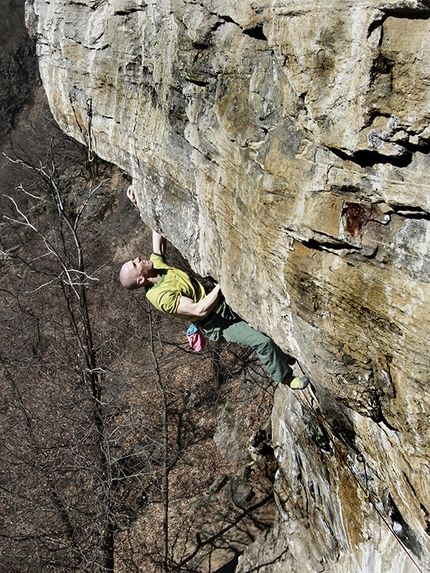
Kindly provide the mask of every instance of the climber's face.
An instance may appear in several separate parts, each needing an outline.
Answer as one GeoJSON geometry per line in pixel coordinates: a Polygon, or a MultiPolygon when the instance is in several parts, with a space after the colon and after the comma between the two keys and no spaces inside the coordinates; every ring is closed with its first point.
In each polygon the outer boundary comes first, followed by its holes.
{"type": "Polygon", "coordinates": [[[145,285],[147,279],[151,274],[153,270],[153,263],[148,260],[143,260],[139,257],[136,258],[125,263],[121,268],[120,277],[121,284],[126,288],[137,288],[145,285]]]}

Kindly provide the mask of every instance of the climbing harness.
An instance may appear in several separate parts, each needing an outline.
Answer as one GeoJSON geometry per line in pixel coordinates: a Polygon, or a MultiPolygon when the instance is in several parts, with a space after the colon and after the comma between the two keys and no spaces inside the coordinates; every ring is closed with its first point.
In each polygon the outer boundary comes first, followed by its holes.
{"type": "MultiPolygon", "coordinates": [[[[420,573],[424,573],[420,566],[418,565],[405,545],[378,507],[372,497],[377,498],[373,493],[371,497],[371,492],[368,486],[368,477],[366,463],[364,456],[360,453],[356,458],[358,462],[363,463],[364,469],[365,484],[363,485],[347,462],[346,461],[346,466],[349,471],[363,492],[364,498],[370,502],[374,509],[378,514],[383,522],[412,562],[420,573]]],[[[344,457],[338,448],[333,439],[331,439],[329,433],[320,417],[312,405],[306,393],[306,390],[301,390],[302,394],[325,436],[328,437],[330,442],[333,446],[334,451],[340,458],[344,457]]]]}
{"type": "Polygon", "coordinates": [[[92,145],[92,118],[93,114],[92,107],[92,97],[89,97],[86,102],[87,106],[88,126],[88,160],[90,163],[94,161],[95,157],[94,150],[93,152],[92,145]]]}

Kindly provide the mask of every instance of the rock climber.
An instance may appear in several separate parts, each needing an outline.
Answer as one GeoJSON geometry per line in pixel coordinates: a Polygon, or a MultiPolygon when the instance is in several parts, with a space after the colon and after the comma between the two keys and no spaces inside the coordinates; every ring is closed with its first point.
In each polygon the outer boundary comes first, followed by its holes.
{"type": "MultiPolygon", "coordinates": [[[[293,361],[269,337],[255,330],[230,309],[222,296],[219,283],[208,294],[200,282],[185,272],[169,265],[165,262],[166,242],[164,237],[153,230],[153,251],[148,261],[137,257],[123,264],[120,273],[120,281],[122,286],[128,289],[146,288],[146,296],[150,303],[159,310],[196,324],[207,339],[215,342],[222,341],[243,344],[255,349],[263,365],[276,383],[284,383],[294,390],[305,388],[309,382],[308,377],[294,377],[290,365],[293,361]]],[[[127,196],[136,205],[133,187],[128,187],[127,196]]]]}

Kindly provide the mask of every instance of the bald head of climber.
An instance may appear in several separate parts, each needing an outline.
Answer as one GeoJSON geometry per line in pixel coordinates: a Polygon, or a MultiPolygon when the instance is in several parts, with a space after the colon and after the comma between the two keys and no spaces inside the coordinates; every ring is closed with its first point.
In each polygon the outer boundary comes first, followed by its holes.
{"type": "Polygon", "coordinates": [[[151,286],[157,283],[161,277],[158,272],[154,267],[153,262],[149,260],[144,260],[137,256],[135,259],[128,261],[122,265],[119,276],[120,282],[123,287],[127,289],[136,289],[145,286],[151,286]]]}

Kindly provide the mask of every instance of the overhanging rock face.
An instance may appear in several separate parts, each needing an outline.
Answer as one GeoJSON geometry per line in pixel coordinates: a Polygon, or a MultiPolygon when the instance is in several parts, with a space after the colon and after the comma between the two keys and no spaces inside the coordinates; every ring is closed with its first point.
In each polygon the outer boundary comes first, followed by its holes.
{"type": "Polygon", "coordinates": [[[280,511],[277,533],[285,543],[278,546],[268,537],[251,551],[264,564],[269,545],[273,549],[271,571],[284,571],[287,564],[298,563],[308,571],[417,571],[415,562],[429,568],[430,500],[429,457],[430,395],[428,345],[429,323],[430,145],[430,2],[412,0],[377,2],[270,0],[221,1],[151,0],[34,1],[27,4],[27,26],[37,38],[41,74],[54,116],[64,131],[93,149],[98,155],[124,168],[133,178],[143,220],[164,233],[202,274],[210,274],[220,280],[227,299],[237,312],[295,356],[314,386],[321,415],[330,430],[329,443],[303,396],[301,401],[278,389],[272,425],[280,464],[277,495],[280,511]],[[362,494],[361,485],[371,491],[370,499],[362,494]],[[92,112],[90,142],[88,110],[92,112]]]}

